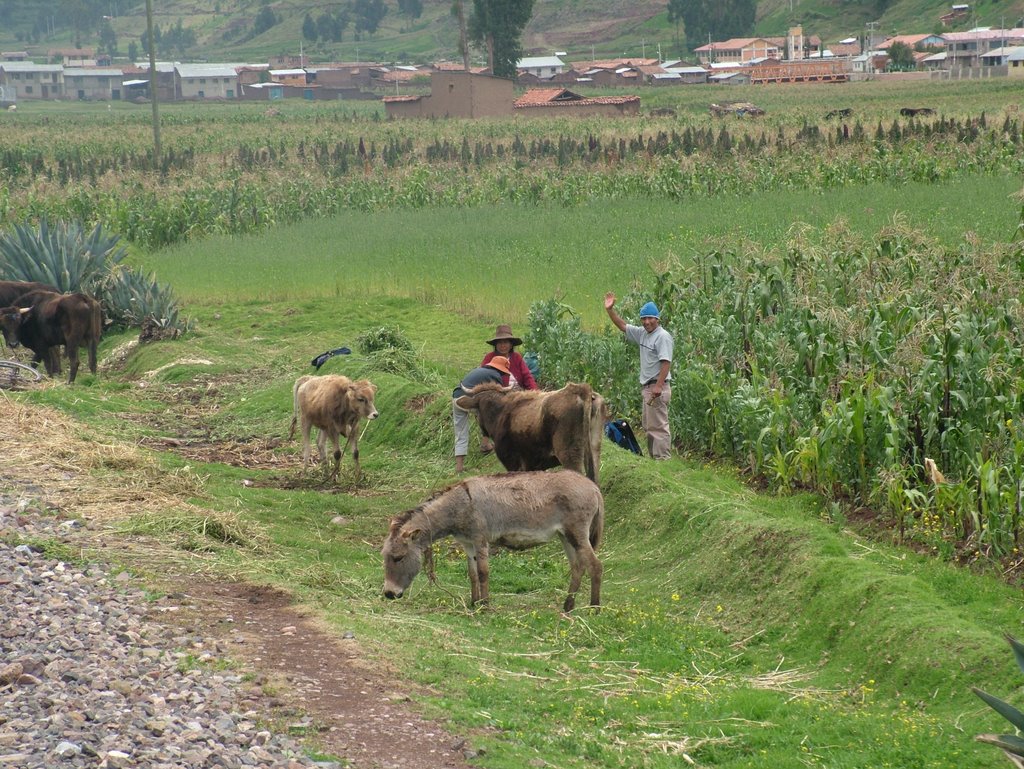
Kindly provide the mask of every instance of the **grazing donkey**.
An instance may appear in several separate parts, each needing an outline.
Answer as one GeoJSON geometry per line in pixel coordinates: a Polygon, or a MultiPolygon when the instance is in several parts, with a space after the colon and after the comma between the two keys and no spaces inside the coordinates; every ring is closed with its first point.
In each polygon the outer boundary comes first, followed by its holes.
{"type": "Polygon", "coordinates": [[[552,472],[533,471],[470,478],[447,488],[417,507],[394,518],[382,550],[385,571],[384,594],[389,599],[400,598],[421,569],[425,555],[429,560],[432,541],[449,536],[455,538],[467,554],[472,603],[489,601],[489,546],[493,545],[514,549],[527,549],[560,537],[568,559],[571,576],[564,611],[572,611],[583,574],[589,573],[591,588],[591,606],[599,606],[603,566],[594,553],[603,537],[604,501],[598,485],[574,471],[552,472]]]}

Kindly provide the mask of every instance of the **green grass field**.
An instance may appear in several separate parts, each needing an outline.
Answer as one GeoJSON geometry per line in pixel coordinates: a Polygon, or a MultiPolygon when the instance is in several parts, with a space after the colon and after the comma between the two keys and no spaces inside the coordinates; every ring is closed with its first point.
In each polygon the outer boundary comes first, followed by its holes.
{"type": "Polygon", "coordinates": [[[798,192],[686,201],[614,200],[573,207],[522,206],[386,211],[370,215],[355,212],[307,225],[279,227],[260,236],[212,239],[167,250],[144,262],[188,302],[350,297],[382,293],[408,297],[486,318],[524,319],[532,302],[557,297],[580,313],[591,326],[603,321],[602,294],[650,281],[650,264],[685,258],[727,242],[747,241],[765,249],[783,247],[791,230],[801,224],[822,227],[842,218],[856,233],[873,234],[898,216],[946,243],[957,243],[969,232],[987,241],[1005,241],[1011,236],[1018,221],[1020,180],[1007,177],[967,177],[949,186],[914,184],[841,189],[825,194],[798,192]]]}
{"type": "MultiPolygon", "coordinates": [[[[526,553],[500,553],[492,561],[492,607],[470,611],[463,559],[454,547],[440,550],[438,588],[419,578],[402,602],[382,602],[379,548],[388,518],[452,479],[447,389],[485,350],[484,340],[499,319],[519,324],[528,300],[560,288],[562,260],[544,260],[543,247],[567,228],[563,210],[523,211],[462,212],[454,223],[445,212],[375,215],[297,227],[259,239],[212,240],[157,255],[148,263],[177,286],[198,323],[195,335],[142,348],[120,371],[19,398],[64,408],[108,440],[134,442],[148,435],[206,436],[207,440],[244,445],[256,436],[283,437],[290,414],[290,385],[313,355],[385,323],[400,326],[420,351],[419,367],[402,374],[381,372],[367,355],[333,359],[324,370],[370,376],[380,387],[381,418],[370,426],[361,446],[366,479],[356,494],[343,470],[340,495],[301,479],[295,443],[279,447],[286,469],[261,470],[160,454],[164,468],[205,478],[194,500],[213,517],[235,515],[272,544],[266,553],[202,537],[187,515],[129,520],[130,531],[161,533],[208,567],[291,590],[337,629],[354,629],[369,655],[387,655],[402,673],[437,694],[421,698],[424,707],[474,735],[482,767],[520,767],[532,760],[559,767],[678,766],[684,754],[703,767],[927,767],[1003,765],[997,751],[973,742],[974,733],[999,729],[999,719],[968,692],[972,683],[1007,696],[1016,688],[1013,662],[1000,634],[1021,631],[1019,591],[992,578],[937,563],[855,533],[837,511],[810,497],[771,498],[751,491],[727,469],[681,459],[657,466],[607,445],[602,475],[607,504],[604,612],[559,615],[568,570],[556,544],[526,553]],[[494,258],[511,226],[527,234],[514,247],[526,264],[494,258]],[[180,410],[186,392],[206,392],[201,424],[180,410]],[[160,368],[141,391],[130,383],[160,368]],[[328,524],[339,513],[345,526],[328,524]]],[[[571,236],[580,278],[564,285],[566,297],[581,303],[601,286],[645,279],[642,260],[621,258],[639,252],[645,229],[635,228],[626,242],[608,242],[619,229],[607,213],[588,211],[571,236]]],[[[979,210],[979,231],[996,238],[1014,218],[1005,183],[1003,220],[979,210]]],[[[666,208],[650,241],[662,251],[682,225],[666,208]]],[[[472,450],[468,467],[472,473],[497,472],[497,462],[472,450]]],[[[763,210],[760,232],[768,242],[786,230],[763,210]]],[[[620,226],[640,211],[620,207],[620,226]]],[[[696,227],[700,211],[690,211],[685,221],[696,227]]],[[[107,352],[126,337],[105,340],[107,352]]]]}
{"type": "MultiPolygon", "coordinates": [[[[82,470],[82,482],[182,489],[162,510],[133,513],[118,523],[125,536],[157,535],[181,567],[272,584],[289,591],[335,628],[354,632],[367,658],[387,658],[422,707],[470,736],[481,767],[733,767],[928,768],[1005,766],[997,749],[974,742],[975,734],[1004,730],[1003,720],[969,692],[971,684],[1016,700],[1021,678],[1002,634],[1023,634],[1020,591],[987,568],[963,569],[890,545],[889,536],[854,526],[843,507],[809,495],[775,496],[754,491],[735,470],[690,456],[654,464],[605,443],[601,479],[607,507],[603,612],[559,613],[568,579],[564,555],[556,544],[523,553],[501,552],[492,559],[491,607],[471,609],[464,560],[455,546],[439,548],[437,587],[420,575],[403,601],[384,602],[379,548],[391,517],[454,480],[449,392],[466,370],[478,364],[497,322],[522,332],[532,303],[555,297],[578,311],[588,329],[605,327],[601,295],[651,286],[652,266],[717,247],[782,249],[793,227],[846,221],[853,232],[869,237],[897,217],[950,245],[972,234],[987,243],[1006,243],[1020,221],[1019,177],[960,173],[946,183],[850,186],[822,193],[799,189],[678,201],[620,196],[566,206],[547,200],[527,205],[374,209],[267,229],[255,235],[211,236],[152,253],[133,246],[132,260],[172,286],[196,324],[193,334],[123,352],[138,330],[110,333],[102,342],[100,375],[80,374],[78,384],[7,395],[14,402],[55,407],[81,423],[76,429],[94,445],[143,452],[159,469],[141,476],[141,464],[104,455],[82,470]],[[368,426],[360,447],[365,480],[353,486],[347,459],[337,488],[301,472],[298,441],[287,442],[292,384],[316,354],[344,343],[356,352],[332,359],[322,371],[369,377],[377,384],[380,418],[368,426]],[[384,325],[399,329],[417,351],[412,361],[365,354],[358,339],[384,325]],[[167,436],[197,451],[167,449],[167,436]],[[254,461],[264,451],[276,462],[254,461]]],[[[798,125],[800,111],[818,110],[821,91],[761,92],[780,101],[780,121],[798,125]]],[[[500,472],[496,458],[479,454],[475,442],[466,465],[472,474],[500,472]]],[[[920,91],[886,94],[886,107],[920,91]]],[[[135,562],[142,575],[159,578],[156,566],[135,562]]],[[[178,112],[176,127],[187,134],[189,114],[178,112]]]]}

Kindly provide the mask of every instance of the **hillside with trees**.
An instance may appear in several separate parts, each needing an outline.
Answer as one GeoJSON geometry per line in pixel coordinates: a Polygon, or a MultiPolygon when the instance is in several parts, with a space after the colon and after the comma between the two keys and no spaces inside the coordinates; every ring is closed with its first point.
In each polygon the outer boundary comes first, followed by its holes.
{"type": "MultiPolygon", "coordinates": [[[[713,39],[753,35],[781,35],[795,22],[826,42],[863,35],[869,26],[881,35],[944,31],[938,18],[950,9],[947,0],[717,0],[590,0],[582,4],[560,0],[465,0],[471,63],[485,66],[493,55],[507,63],[519,55],[545,55],[564,50],[570,58],[629,56],[687,57],[689,49],[713,39]],[[510,45],[516,36],[488,31],[502,28],[523,30],[519,46],[510,45]]],[[[153,5],[158,57],[198,60],[258,61],[277,55],[303,55],[310,61],[361,59],[408,63],[461,59],[459,25],[451,0],[345,0],[338,2],[275,0],[215,0],[211,3],[188,0],[157,0],[153,5]]],[[[137,0],[0,0],[0,50],[27,50],[37,62],[58,49],[89,48],[111,53],[118,60],[136,59],[145,53],[146,4],[137,0]]],[[[981,0],[949,30],[1024,24],[1024,0],[981,0]]]]}

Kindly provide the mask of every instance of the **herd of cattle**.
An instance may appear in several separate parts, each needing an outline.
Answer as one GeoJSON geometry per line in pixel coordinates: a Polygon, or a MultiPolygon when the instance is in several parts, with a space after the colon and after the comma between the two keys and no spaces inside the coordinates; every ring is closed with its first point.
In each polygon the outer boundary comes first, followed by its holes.
{"type": "Polygon", "coordinates": [[[93,374],[97,369],[97,349],[103,326],[103,317],[100,302],[84,293],[63,294],[53,286],[38,282],[0,281],[0,327],[6,344],[12,348],[23,346],[33,351],[34,364],[43,363],[49,376],[53,376],[61,372],[60,347],[64,347],[69,362],[68,383],[74,383],[79,366],[79,348],[87,346],[89,368],[93,374]]]}
{"type": "MultiPolygon", "coordinates": [[[[493,441],[495,454],[509,473],[466,479],[439,492],[415,508],[393,518],[382,552],[385,572],[384,596],[399,599],[425,564],[431,565],[432,542],[451,536],[466,552],[473,604],[489,600],[489,554],[491,545],[523,550],[559,537],[570,563],[570,586],[563,610],[571,612],[583,574],[591,579],[591,605],[599,606],[602,566],[595,553],[603,532],[604,502],[597,484],[601,449],[608,414],[605,400],[587,384],[571,382],[558,391],[511,390],[496,384],[481,384],[456,400],[456,406],[476,414],[482,433],[493,441]],[[566,470],[552,474],[543,471],[561,465],[566,470]]],[[[329,438],[334,449],[330,480],[337,477],[343,452],[339,437],[346,437],[345,452],[351,444],[356,477],[360,476],[358,444],[360,423],[379,416],[373,400],[377,388],[368,380],[354,380],[341,375],[301,376],[293,386],[293,411],[290,436],[301,424],[304,466],[311,460],[310,431],[315,426],[319,432],[317,444],[321,461],[327,467],[326,443],[329,438]]]]}
{"type": "MultiPolygon", "coordinates": [[[[460,408],[476,414],[482,433],[493,440],[495,455],[509,473],[465,479],[393,519],[383,550],[385,573],[384,596],[400,598],[424,563],[431,564],[432,542],[450,536],[462,545],[468,560],[473,602],[489,600],[489,550],[492,545],[522,550],[559,537],[569,560],[571,576],[565,611],[572,610],[583,574],[590,575],[592,605],[599,606],[602,566],[595,554],[603,532],[604,504],[597,482],[607,409],[604,399],[586,384],[570,383],[558,391],[511,390],[492,383],[473,388],[455,402],[460,408]],[[543,472],[560,464],[564,472],[543,472]]],[[[79,348],[87,346],[90,371],[97,371],[97,348],[104,324],[100,302],[84,293],[63,294],[52,286],[38,282],[0,281],[0,329],[8,346],[32,349],[34,364],[42,363],[51,377],[60,372],[60,347],[69,360],[68,383],[74,383],[79,365],[79,348]]],[[[327,468],[326,441],[333,443],[332,481],[338,475],[342,454],[339,438],[346,437],[345,451],[351,445],[356,481],[361,473],[358,448],[360,423],[378,418],[374,400],[377,388],[368,379],[354,380],[341,375],[301,376],[293,386],[293,410],[290,438],[301,424],[303,465],[311,461],[311,428],[318,428],[317,445],[322,465],[327,468]]]]}

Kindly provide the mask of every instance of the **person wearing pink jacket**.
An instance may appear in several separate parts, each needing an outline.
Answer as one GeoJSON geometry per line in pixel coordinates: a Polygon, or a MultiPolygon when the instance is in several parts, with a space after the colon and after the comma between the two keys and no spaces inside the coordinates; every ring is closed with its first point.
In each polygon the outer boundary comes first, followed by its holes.
{"type": "MultiPolygon", "coordinates": [[[[499,356],[506,358],[508,362],[509,374],[503,375],[503,383],[506,387],[511,386],[515,389],[535,390],[539,388],[522,355],[513,348],[522,344],[522,339],[513,335],[510,325],[502,324],[497,327],[494,337],[486,342],[494,349],[485,355],[481,365],[487,365],[494,357],[499,356]]],[[[488,439],[484,438],[481,442],[481,451],[488,453],[493,450],[493,443],[488,439]]]]}

